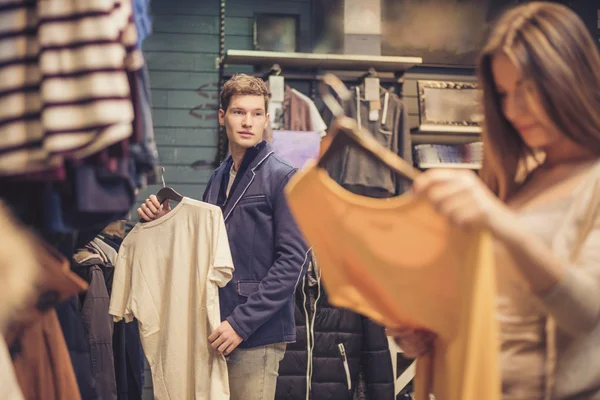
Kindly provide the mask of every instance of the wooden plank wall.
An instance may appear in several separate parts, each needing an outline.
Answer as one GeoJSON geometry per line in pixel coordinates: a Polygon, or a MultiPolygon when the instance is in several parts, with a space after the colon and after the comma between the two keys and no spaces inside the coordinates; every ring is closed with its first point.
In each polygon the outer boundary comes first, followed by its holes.
{"type": "MultiPolygon", "coordinates": [[[[151,5],[153,17],[153,34],[145,40],[143,48],[150,72],[155,130],[161,165],[165,167],[165,181],[185,196],[200,199],[210,175],[211,167],[193,171],[188,165],[197,160],[212,161],[216,155],[217,93],[218,71],[215,64],[219,43],[218,39],[219,25],[218,14],[219,0],[152,0],[151,5]]],[[[226,8],[226,49],[252,49],[253,19],[254,13],[287,13],[300,15],[300,33],[303,38],[310,36],[310,0],[288,0],[284,1],[262,0],[228,0],[226,8]]],[[[138,200],[144,200],[148,194],[156,192],[158,186],[150,186],[139,194],[138,200]]],[[[236,71],[250,71],[249,67],[237,67],[236,71]]],[[[310,43],[309,39],[301,43],[310,43]]]]}

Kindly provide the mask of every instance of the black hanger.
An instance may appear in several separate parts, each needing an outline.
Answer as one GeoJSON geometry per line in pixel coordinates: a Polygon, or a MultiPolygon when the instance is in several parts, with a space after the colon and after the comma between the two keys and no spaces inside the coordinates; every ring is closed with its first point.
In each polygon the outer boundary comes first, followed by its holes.
{"type": "Polygon", "coordinates": [[[160,189],[156,195],[157,198],[160,204],[167,200],[171,200],[179,202],[183,199],[183,196],[178,193],[173,189],[165,185],[164,174],[164,167],[162,167],[162,178],[163,188],[160,189]]]}
{"type": "Polygon", "coordinates": [[[267,80],[269,77],[273,75],[278,76],[282,73],[282,69],[280,65],[278,64],[273,64],[270,68],[263,76],[263,80],[267,80]]]}
{"type": "Polygon", "coordinates": [[[350,98],[351,94],[341,80],[331,74],[326,74],[323,78],[322,82],[319,87],[323,101],[335,117],[334,123],[323,140],[321,147],[321,153],[318,162],[318,166],[323,168],[329,159],[348,144],[355,144],[359,146],[383,163],[406,179],[412,182],[421,172],[415,168],[409,163],[377,142],[364,128],[359,129],[357,122],[353,119],[344,115],[343,109],[330,92],[329,87],[333,88],[339,98],[343,101],[350,98]]]}
{"type": "Polygon", "coordinates": [[[378,78],[377,71],[373,68],[372,67],[368,69],[368,72],[359,77],[359,81],[364,82],[364,79],[367,78],[378,78]]]}

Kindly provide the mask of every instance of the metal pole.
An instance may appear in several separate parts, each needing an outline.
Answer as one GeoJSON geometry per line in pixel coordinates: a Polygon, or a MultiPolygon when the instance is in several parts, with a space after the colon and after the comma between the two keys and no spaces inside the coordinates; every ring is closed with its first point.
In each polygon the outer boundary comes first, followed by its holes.
{"type": "MultiPolygon", "coordinates": [[[[225,46],[225,18],[226,0],[219,0],[219,42],[218,75],[218,102],[220,102],[220,97],[219,95],[222,89],[224,82],[224,68],[225,46]]],[[[228,143],[226,134],[217,120],[217,152],[215,162],[215,166],[218,166],[227,154],[228,143]]]]}

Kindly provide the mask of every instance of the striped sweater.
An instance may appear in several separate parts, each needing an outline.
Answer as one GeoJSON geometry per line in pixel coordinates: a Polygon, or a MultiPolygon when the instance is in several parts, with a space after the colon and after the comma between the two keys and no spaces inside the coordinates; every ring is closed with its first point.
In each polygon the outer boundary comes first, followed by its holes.
{"type": "Polygon", "coordinates": [[[61,166],[64,160],[84,158],[131,136],[134,116],[128,73],[140,69],[144,62],[141,51],[136,49],[137,33],[133,20],[131,0],[0,0],[0,177],[43,171],[61,166]]]}

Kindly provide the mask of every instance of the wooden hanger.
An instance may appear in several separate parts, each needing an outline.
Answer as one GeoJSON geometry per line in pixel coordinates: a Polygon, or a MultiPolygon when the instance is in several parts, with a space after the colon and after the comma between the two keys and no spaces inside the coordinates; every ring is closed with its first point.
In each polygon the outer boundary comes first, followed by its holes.
{"type": "Polygon", "coordinates": [[[158,192],[156,196],[160,204],[167,200],[172,200],[178,202],[180,202],[184,197],[171,188],[166,186],[164,178],[164,173],[165,169],[162,166],[162,175],[161,175],[163,186],[158,192]]]}
{"type": "Polygon", "coordinates": [[[332,74],[326,74],[319,86],[323,101],[335,117],[334,123],[321,143],[321,151],[318,166],[323,168],[329,159],[347,145],[352,144],[358,145],[370,154],[406,179],[412,182],[421,172],[403,159],[378,143],[365,128],[359,129],[357,122],[353,119],[344,115],[343,107],[338,103],[330,92],[330,87],[334,90],[342,101],[349,99],[351,94],[342,81],[332,74]]]}

